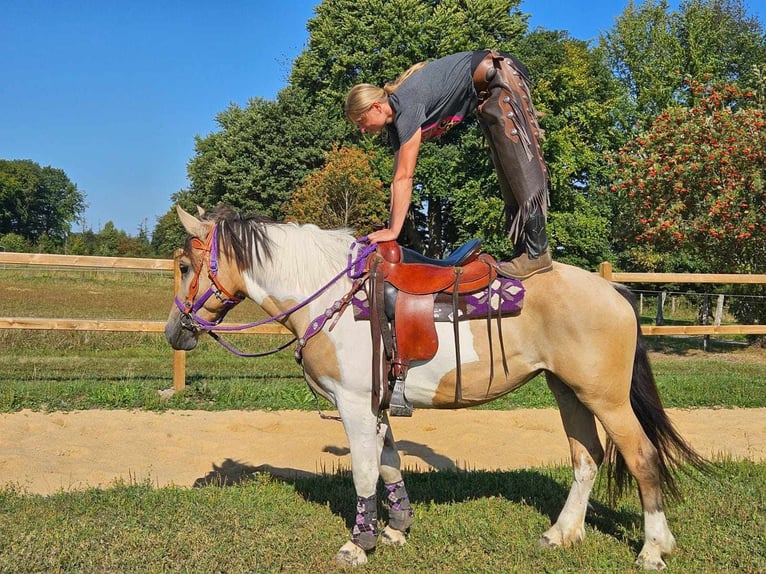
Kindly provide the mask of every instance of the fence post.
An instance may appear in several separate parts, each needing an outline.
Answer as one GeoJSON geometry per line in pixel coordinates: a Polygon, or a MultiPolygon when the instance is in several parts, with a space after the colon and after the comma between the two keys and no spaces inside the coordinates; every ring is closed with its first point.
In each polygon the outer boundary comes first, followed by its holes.
{"type": "MultiPolygon", "coordinates": [[[[703,326],[709,325],[710,305],[710,295],[706,293],[703,297],[701,316],[702,320],[701,322],[703,326]]],[[[706,333],[703,337],[703,350],[707,353],[710,349],[710,335],[706,333]]]]}
{"type": "Polygon", "coordinates": [[[185,389],[185,376],[186,352],[181,350],[173,350],[173,385],[174,391],[181,391],[185,389]]]}
{"type": "MultiPolygon", "coordinates": [[[[181,391],[185,389],[186,352],[181,350],[174,350],[173,355],[173,385],[174,391],[181,391]]],[[[183,249],[177,249],[174,253],[174,265],[173,269],[174,277],[174,289],[173,296],[177,293],[180,287],[181,281],[181,277],[180,268],[178,264],[178,259],[183,253],[183,249]]]]}
{"type": "Polygon", "coordinates": [[[599,273],[602,277],[608,281],[612,281],[612,266],[610,262],[606,261],[599,264],[599,273]]]}
{"type": "Polygon", "coordinates": [[[656,319],[655,323],[658,327],[664,325],[664,306],[667,294],[667,292],[663,290],[658,293],[657,304],[656,319]]]}
{"type": "Polygon", "coordinates": [[[719,294],[718,296],[715,314],[714,317],[714,326],[721,326],[723,311],[725,295],[719,294]]]}

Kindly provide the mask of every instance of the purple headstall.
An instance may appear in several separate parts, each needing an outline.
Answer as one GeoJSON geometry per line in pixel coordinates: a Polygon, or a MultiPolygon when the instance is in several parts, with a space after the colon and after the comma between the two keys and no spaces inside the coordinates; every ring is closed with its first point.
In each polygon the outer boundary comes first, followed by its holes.
{"type": "Polygon", "coordinates": [[[362,283],[367,258],[377,247],[373,244],[368,244],[367,238],[363,237],[353,242],[350,248],[347,267],[307,299],[287,310],[259,321],[242,325],[219,326],[227,312],[243,300],[240,296],[231,294],[220,282],[217,276],[218,270],[218,229],[216,224],[212,229],[205,243],[197,238],[192,238],[191,243],[193,247],[204,251],[203,262],[207,263],[210,286],[200,297],[196,297],[199,290],[199,279],[202,269],[202,262],[197,266],[185,302],[175,296],[175,303],[182,315],[181,322],[184,327],[194,331],[207,332],[219,343],[233,353],[245,357],[258,357],[278,352],[293,343],[296,339],[267,352],[252,354],[243,353],[219,337],[213,330],[222,331],[239,331],[278,321],[288,316],[314,301],[330,287],[346,275],[355,282],[349,293],[326,310],[323,315],[312,321],[304,335],[300,338],[296,352],[296,359],[300,362],[302,349],[310,338],[321,330],[328,319],[345,308],[362,283]],[[216,320],[212,322],[200,317],[197,313],[211,296],[215,296],[223,306],[223,310],[216,320]]]}

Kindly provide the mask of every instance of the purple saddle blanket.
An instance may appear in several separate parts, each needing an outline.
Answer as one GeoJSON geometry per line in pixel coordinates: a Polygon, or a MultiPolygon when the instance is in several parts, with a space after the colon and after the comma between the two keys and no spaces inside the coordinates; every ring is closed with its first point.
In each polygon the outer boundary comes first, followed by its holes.
{"type": "MultiPolygon", "coordinates": [[[[458,296],[458,320],[486,318],[491,309],[492,316],[497,316],[498,312],[502,316],[518,313],[522,309],[525,290],[521,282],[515,279],[511,279],[498,276],[488,288],[458,296]]],[[[450,322],[454,321],[453,298],[451,294],[440,293],[435,295],[434,320],[438,322],[450,322]]],[[[366,321],[370,319],[369,301],[365,289],[359,289],[353,297],[352,302],[355,321],[366,321]]]]}

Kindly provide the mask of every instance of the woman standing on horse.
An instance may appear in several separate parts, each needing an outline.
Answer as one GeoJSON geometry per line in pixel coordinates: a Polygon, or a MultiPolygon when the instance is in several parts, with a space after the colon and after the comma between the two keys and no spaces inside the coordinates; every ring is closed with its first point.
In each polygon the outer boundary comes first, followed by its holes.
{"type": "Polygon", "coordinates": [[[389,227],[368,235],[371,242],[397,240],[410,206],[414,173],[421,142],[438,137],[477,109],[480,124],[487,139],[505,206],[506,229],[515,247],[512,261],[498,265],[498,271],[504,276],[523,279],[552,268],[545,225],[548,197],[548,177],[539,142],[541,133],[531,99],[526,68],[513,57],[491,50],[457,53],[430,62],[415,64],[395,81],[382,88],[362,83],[351,89],[345,103],[345,115],[363,132],[378,133],[386,129],[394,150],[394,175],[391,187],[391,205],[389,227]]]}

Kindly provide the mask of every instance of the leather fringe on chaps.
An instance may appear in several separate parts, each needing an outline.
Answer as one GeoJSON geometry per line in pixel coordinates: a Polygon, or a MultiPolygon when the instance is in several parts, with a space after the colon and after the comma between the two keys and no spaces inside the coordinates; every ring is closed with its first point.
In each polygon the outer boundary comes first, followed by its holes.
{"type": "Polygon", "coordinates": [[[506,209],[506,229],[511,240],[516,244],[523,233],[527,221],[532,214],[539,211],[545,217],[548,205],[548,177],[539,142],[542,135],[533,105],[527,81],[522,72],[515,67],[512,60],[492,51],[477,67],[474,74],[474,82],[479,99],[478,117],[488,143],[506,209]]]}

